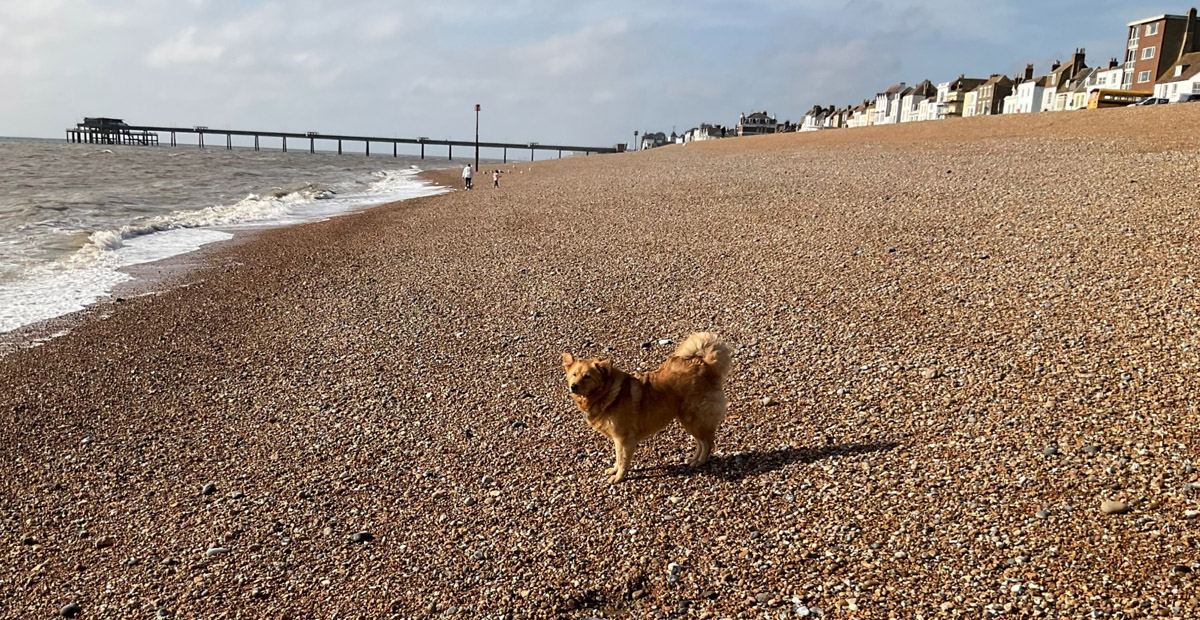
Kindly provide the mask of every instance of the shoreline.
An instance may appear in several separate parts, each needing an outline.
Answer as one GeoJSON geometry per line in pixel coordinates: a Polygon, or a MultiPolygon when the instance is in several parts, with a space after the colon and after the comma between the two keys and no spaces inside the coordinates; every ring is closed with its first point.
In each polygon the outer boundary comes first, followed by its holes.
{"type": "MultiPolygon", "coordinates": [[[[22,349],[39,346],[49,340],[66,334],[73,328],[92,320],[104,320],[112,305],[122,303],[129,298],[160,294],[176,286],[183,286],[188,273],[209,265],[227,249],[251,242],[264,231],[305,225],[368,210],[403,203],[408,198],[358,206],[313,220],[288,223],[267,222],[249,225],[207,227],[203,229],[230,234],[231,238],[204,244],[196,249],[175,254],[157,260],[116,268],[117,272],[129,275],[132,279],[116,284],[113,288],[93,302],[76,311],[30,323],[0,334],[0,359],[22,349]]],[[[430,188],[441,188],[445,191],[452,191],[453,187],[435,182],[427,173],[442,170],[441,167],[418,171],[414,176],[430,184],[430,188]]]]}
{"type": "MultiPolygon", "coordinates": [[[[67,335],[0,359],[0,406],[10,429],[0,453],[0,519],[12,526],[0,549],[0,617],[39,617],[78,601],[86,616],[314,616],[574,618],[670,615],[722,618],[822,609],[828,617],[980,616],[1007,606],[1011,615],[1078,617],[1137,609],[1149,616],[1195,617],[1200,600],[1184,596],[1200,568],[1196,544],[1197,408],[1200,188],[1189,182],[1200,159],[1200,136],[1179,130],[1200,123],[1200,106],[1179,105],[718,140],[635,153],[510,164],[497,192],[486,186],[381,205],[327,220],[268,230],[198,253],[187,285],[107,306],[108,318],[83,322],[67,335]],[[560,355],[609,356],[624,371],[653,369],[692,331],[718,331],[735,351],[726,393],[731,405],[711,462],[696,470],[683,465],[693,446],[677,425],[638,448],[629,480],[613,487],[603,481],[613,448],[580,418],[563,385],[560,355]]],[[[428,172],[453,188],[457,170],[428,172]]]]}

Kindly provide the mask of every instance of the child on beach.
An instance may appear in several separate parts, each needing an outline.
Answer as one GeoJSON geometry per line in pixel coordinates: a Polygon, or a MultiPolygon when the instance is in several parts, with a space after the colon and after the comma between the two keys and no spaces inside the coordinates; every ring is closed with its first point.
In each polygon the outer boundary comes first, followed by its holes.
{"type": "Polygon", "coordinates": [[[473,171],[471,165],[464,166],[462,173],[462,177],[464,181],[464,190],[472,190],[472,185],[473,171]]]}
{"type": "Polygon", "coordinates": [[[500,171],[497,169],[493,171],[493,188],[498,190],[499,186],[500,171]]]}

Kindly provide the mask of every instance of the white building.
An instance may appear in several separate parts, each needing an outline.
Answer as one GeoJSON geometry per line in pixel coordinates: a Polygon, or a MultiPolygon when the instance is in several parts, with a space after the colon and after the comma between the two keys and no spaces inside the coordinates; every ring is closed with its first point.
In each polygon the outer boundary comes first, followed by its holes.
{"type": "Polygon", "coordinates": [[[891,87],[886,91],[877,95],[875,111],[875,117],[874,124],[878,125],[885,124],[899,123],[901,99],[907,89],[904,81],[891,87]]]}
{"type": "MultiPolygon", "coordinates": [[[[1022,81],[1015,89],[1013,109],[1011,113],[1033,113],[1042,111],[1045,95],[1047,79],[1044,75],[1040,78],[1022,81]]],[[[1005,103],[1006,108],[1004,113],[1009,113],[1007,99],[1005,103]]]]}
{"type": "Polygon", "coordinates": [[[921,120],[920,116],[922,103],[936,97],[936,89],[929,80],[925,80],[911,88],[907,89],[901,97],[899,121],[903,123],[921,120]]]}
{"type": "Polygon", "coordinates": [[[1179,60],[1155,86],[1154,93],[1155,97],[1165,98],[1173,102],[1177,101],[1184,95],[1200,95],[1200,51],[1182,55],[1179,60]]]}

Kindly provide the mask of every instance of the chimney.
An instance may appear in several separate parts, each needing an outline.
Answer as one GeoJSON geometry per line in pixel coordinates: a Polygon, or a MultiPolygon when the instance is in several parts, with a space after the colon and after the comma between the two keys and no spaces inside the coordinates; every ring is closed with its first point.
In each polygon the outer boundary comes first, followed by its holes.
{"type": "Polygon", "coordinates": [[[1114,69],[1118,67],[1120,63],[1118,62],[1117,58],[1113,57],[1115,58],[1111,58],[1108,67],[1108,69],[1114,69]]]}
{"type": "Polygon", "coordinates": [[[1033,79],[1034,75],[1034,65],[1031,63],[1026,66],[1024,74],[1024,79],[1027,80],[1033,79]]]}
{"type": "Polygon", "coordinates": [[[1075,53],[1072,62],[1074,72],[1077,73],[1085,67],[1085,48],[1079,48],[1075,53]]]}
{"type": "Polygon", "coordinates": [[[1061,62],[1057,59],[1052,63],[1050,71],[1053,72],[1057,70],[1061,66],[1061,62]]]}
{"type": "Polygon", "coordinates": [[[1181,44],[1179,61],[1183,55],[1196,51],[1200,51],[1200,46],[1197,45],[1196,33],[1197,25],[1197,9],[1193,7],[1188,12],[1183,39],[1181,44]]]}

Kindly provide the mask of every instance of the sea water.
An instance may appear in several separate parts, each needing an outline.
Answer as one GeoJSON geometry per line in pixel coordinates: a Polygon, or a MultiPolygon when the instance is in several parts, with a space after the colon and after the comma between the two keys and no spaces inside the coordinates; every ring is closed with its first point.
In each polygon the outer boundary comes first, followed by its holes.
{"type": "Polygon", "coordinates": [[[356,154],[231,150],[221,148],[114,146],[68,143],[64,141],[0,138],[0,333],[83,309],[132,277],[120,269],[188,252],[210,243],[231,238],[241,230],[318,220],[373,205],[447,191],[416,178],[420,168],[448,166],[452,163],[405,156],[366,157],[356,154]]]}

